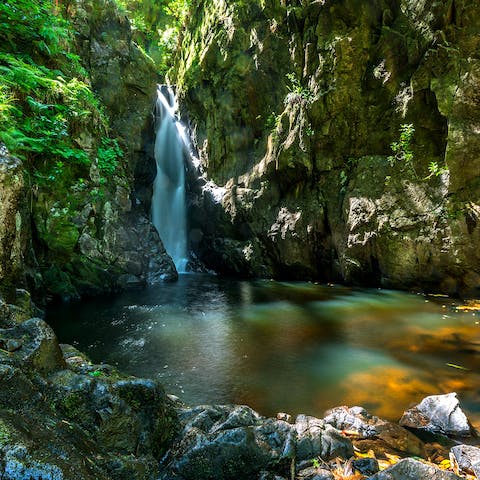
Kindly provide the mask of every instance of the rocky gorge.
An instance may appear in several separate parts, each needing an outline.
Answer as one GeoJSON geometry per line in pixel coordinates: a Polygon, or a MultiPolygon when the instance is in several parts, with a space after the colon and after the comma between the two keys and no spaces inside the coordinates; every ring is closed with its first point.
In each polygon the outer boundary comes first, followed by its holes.
{"type": "Polygon", "coordinates": [[[198,148],[200,179],[193,183],[191,205],[192,247],[209,267],[226,274],[280,278],[318,279],[399,288],[421,288],[449,293],[475,294],[479,284],[478,233],[478,114],[476,94],[478,79],[478,11],[473,3],[465,1],[430,2],[381,0],[367,3],[361,2],[200,2],[185,33],[173,77],[178,86],[181,104],[198,148]]]}
{"type": "MultiPolygon", "coordinates": [[[[377,0],[370,2],[293,1],[233,2],[198,2],[192,9],[169,80],[177,86],[184,117],[191,130],[199,161],[188,165],[190,247],[204,265],[224,275],[310,279],[474,295],[480,286],[479,230],[477,102],[478,66],[478,7],[467,0],[440,2],[377,0]]],[[[118,169],[108,177],[104,196],[91,197],[75,190],[76,203],[66,203],[66,192],[32,185],[28,164],[2,147],[0,154],[0,277],[3,298],[0,307],[0,479],[277,479],[456,479],[458,475],[417,459],[450,460],[459,475],[478,475],[477,437],[454,396],[424,400],[397,425],[374,417],[360,407],[333,409],[320,419],[307,416],[266,418],[246,406],[185,406],[167,395],[157,381],[132,378],[106,365],[94,365],[74,347],[59,345],[51,328],[41,319],[46,299],[68,300],[175,279],[176,270],[149,218],[151,191],[154,175],[152,109],[158,76],[153,65],[133,40],[129,21],[111,0],[78,0],[65,2],[65,13],[76,30],[75,47],[88,73],[88,80],[108,113],[111,130],[126,152],[118,169]],[[396,454],[398,463],[378,465],[396,454]]],[[[74,144],[93,153],[100,141],[94,128],[84,127],[75,133],[74,144]]],[[[98,165],[91,164],[86,182],[102,187],[98,165]]]]}

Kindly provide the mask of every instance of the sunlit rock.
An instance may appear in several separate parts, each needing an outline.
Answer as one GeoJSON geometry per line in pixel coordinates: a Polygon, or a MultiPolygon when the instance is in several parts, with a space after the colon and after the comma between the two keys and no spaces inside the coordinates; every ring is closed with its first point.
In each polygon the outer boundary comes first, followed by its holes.
{"type": "Polygon", "coordinates": [[[475,478],[480,478],[480,448],[469,445],[457,445],[452,448],[450,452],[450,460],[456,472],[466,473],[477,477],[475,478]]]}
{"type": "Polygon", "coordinates": [[[367,451],[371,449],[378,453],[382,454],[386,451],[409,453],[415,455],[422,455],[423,451],[423,444],[419,439],[407,430],[394,423],[386,421],[376,416],[369,414],[366,410],[361,407],[337,407],[327,412],[324,421],[338,429],[346,432],[351,435],[356,447],[363,451],[367,451]]]}
{"type": "Polygon", "coordinates": [[[426,464],[410,458],[408,458],[398,462],[398,463],[370,477],[369,480],[460,480],[460,478],[452,472],[441,470],[435,466],[426,464]]]}
{"type": "Polygon", "coordinates": [[[442,433],[446,435],[463,436],[463,437],[470,436],[473,432],[472,427],[467,417],[463,411],[456,393],[451,393],[443,395],[435,395],[424,398],[419,404],[405,412],[400,421],[400,425],[411,428],[428,431],[434,433],[442,433]]]}

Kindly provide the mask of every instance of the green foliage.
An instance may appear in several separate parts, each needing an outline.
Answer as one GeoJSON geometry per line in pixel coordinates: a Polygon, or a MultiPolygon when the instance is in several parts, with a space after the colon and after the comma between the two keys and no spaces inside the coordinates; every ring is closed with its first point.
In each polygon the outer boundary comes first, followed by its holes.
{"type": "Polygon", "coordinates": [[[308,137],[312,137],[315,135],[315,131],[313,128],[313,127],[310,122],[307,122],[304,128],[305,135],[308,137]]]}
{"type": "Polygon", "coordinates": [[[98,167],[101,173],[105,175],[112,175],[115,171],[118,165],[118,160],[123,157],[123,151],[119,146],[117,140],[112,140],[108,138],[103,138],[97,152],[97,157],[98,167]]]}
{"type": "Polygon", "coordinates": [[[88,154],[72,142],[72,138],[77,132],[87,129],[105,133],[107,126],[106,119],[97,101],[87,84],[75,78],[69,80],[59,70],[52,70],[37,64],[28,56],[18,57],[5,53],[0,53],[0,140],[5,143],[10,152],[27,161],[38,179],[56,180],[64,173],[67,162],[77,171],[84,171],[91,164],[88,154]]]}
{"type": "Polygon", "coordinates": [[[390,147],[394,155],[388,157],[388,162],[392,167],[398,163],[405,167],[408,167],[414,170],[413,161],[413,150],[412,152],[411,144],[415,131],[413,124],[403,124],[400,128],[400,133],[399,140],[391,144],[390,147]]]}
{"type": "Polygon", "coordinates": [[[68,22],[52,13],[52,1],[44,0],[4,0],[0,5],[0,44],[2,49],[23,50],[27,48],[35,54],[45,54],[51,56],[65,52],[65,48],[69,38],[68,22]]]}
{"type": "MultiPolygon", "coordinates": [[[[104,176],[99,183],[106,184],[105,177],[113,173],[122,154],[117,142],[107,139],[108,122],[100,104],[85,78],[85,73],[72,49],[73,31],[67,21],[54,9],[53,0],[7,0],[0,7],[0,139],[11,153],[23,159],[33,181],[40,186],[56,184],[51,193],[57,193],[72,209],[72,197],[90,189],[94,190],[100,186],[86,180],[89,176],[96,140],[104,137],[97,151],[100,174],[104,176]],[[75,138],[86,134],[90,139],[91,148],[87,151],[75,138]]],[[[98,192],[93,194],[97,198],[104,194],[98,192]]]]}
{"type": "Polygon", "coordinates": [[[281,120],[281,116],[272,111],[268,116],[265,122],[264,126],[266,130],[275,131],[277,130],[280,124],[281,120]]]}
{"type": "Polygon", "coordinates": [[[429,175],[424,179],[428,179],[434,176],[439,176],[449,171],[448,166],[439,166],[437,161],[432,161],[428,166],[429,175]]]}
{"type": "Polygon", "coordinates": [[[307,87],[303,86],[297,76],[293,73],[287,73],[286,76],[290,83],[287,87],[290,93],[286,98],[286,103],[292,103],[299,99],[303,100],[305,103],[310,104],[315,100],[315,96],[314,92],[307,87]]]}
{"type": "Polygon", "coordinates": [[[165,74],[167,70],[171,67],[172,56],[177,47],[179,35],[192,2],[191,0],[116,0],[118,5],[125,10],[131,20],[133,29],[137,43],[141,44],[147,54],[155,61],[160,73],[165,74]]]}

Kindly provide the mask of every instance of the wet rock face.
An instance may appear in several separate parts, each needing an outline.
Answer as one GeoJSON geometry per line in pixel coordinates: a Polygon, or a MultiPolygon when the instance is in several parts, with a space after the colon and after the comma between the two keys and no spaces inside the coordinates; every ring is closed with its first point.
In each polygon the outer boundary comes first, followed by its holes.
{"type": "Polygon", "coordinates": [[[405,288],[417,286],[449,292],[474,292],[480,284],[480,256],[473,247],[480,240],[477,154],[479,138],[473,133],[479,121],[475,90],[478,85],[478,36],[473,34],[480,7],[467,1],[429,4],[412,0],[393,2],[377,0],[366,5],[362,2],[309,2],[294,6],[276,0],[262,7],[255,2],[202,2],[198,7],[183,38],[184,52],[178,59],[176,76],[183,107],[191,123],[205,182],[191,184],[191,221],[193,246],[203,261],[220,272],[257,276],[320,278],[405,288]],[[412,124],[415,134],[394,156],[390,144],[399,141],[399,127],[412,124]],[[410,148],[414,158],[406,156],[410,148]]]}
{"type": "Polygon", "coordinates": [[[7,323],[0,331],[0,344],[6,346],[13,341],[18,342],[11,351],[0,348],[0,478],[7,480],[25,479],[76,480],[130,479],[143,480],[158,477],[158,463],[170,443],[175,430],[176,416],[171,404],[160,385],[154,381],[126,377],[111,367],[93,365],[79,352],[72,347],[61,349],[53,332],[42,319],[32,318],[22,322],[7,323]]]}
{"type": "Polygon", "coordinates": [[[24,181],[22,164],[20,160],[9,155],[5,147],[0,144],[0,223],[2,227],[0,231],[0,282],[4,291],[10,295],[14,290],[14,286],[25,286],[26,280],[26,272],[30,258],[29,252],[30,242],[30,222],[28,217],[27,198],[27,188],[24,181]]]}
{"type": "Polygon", "coordinates": [[[179,441],[174,445],[165,461],[165,472],[161,479],[177,478],[193,480],[219,479],[249,479],[258,477],[273,478],[277,475],[283,476],[290,471],[294,463],[310,460],[318,455],[327,460],[335,457],[349,458],[353,453],[352,443],[335,429],[319,419],[302,415],[297,418],[295,424],[290,424],[282,420],[266,419],[247,407],[241,406],[221,406],[207,407],[203,406],[185,410],[179,414],[183,427],[179,441]]]}

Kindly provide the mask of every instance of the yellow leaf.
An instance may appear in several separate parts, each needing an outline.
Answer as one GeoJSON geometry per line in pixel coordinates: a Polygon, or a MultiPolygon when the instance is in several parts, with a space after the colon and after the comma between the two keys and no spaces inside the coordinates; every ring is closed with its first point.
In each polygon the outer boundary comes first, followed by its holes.
{"type": "Polygon", "coordinates": [[[394,464],[398,462],[400,459],[400,457],[396,455],[390,454],[386,452],[385,451],[385,455],[390,463],[390,464],[394,464]]]}
{"type": "Polygon", "coordinates": [[[370,449],[367,453],[362,453],[358,451],[356,451],[354,452],[356,457],[359,458],[376,458],[375,455],[374,451],[370,449]]]}
{"type": "Polygon", "coordinates": [[[446,365],[450,367],[462,370],[468,371],[469,369],[459,365],[451,363],[447,363],[446,365]]]}
{"type": "Polygon", "coordinates": [[[447,470],[451,468],[451,464],[449,459],[444,459],[439,463],[439,467],[442,469],[447,470]]]}

